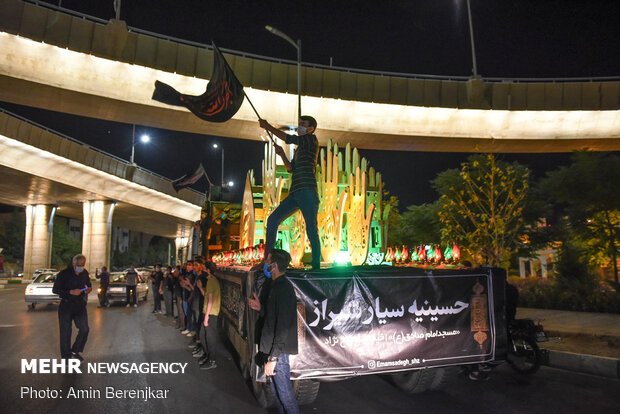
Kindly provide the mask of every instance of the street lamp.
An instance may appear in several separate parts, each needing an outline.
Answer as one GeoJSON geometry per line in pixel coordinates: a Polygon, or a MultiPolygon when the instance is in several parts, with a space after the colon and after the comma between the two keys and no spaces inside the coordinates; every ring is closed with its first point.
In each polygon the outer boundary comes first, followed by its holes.
{"type": "MultiPolygon", "coordinates": [[[[131,154],[130,161],[131,164],[135,164],[134,160],[135,154],[135,147],[136,143],[135,134],[135,124],[133,124],[132,137],[132,150],[131,154]]],[[[148,134],[143,134],[140,138],[141,143],[146,143],[150,142],[150,138],[148,134]]]]}
{"type": "Polygon", "coordinates": [[[468,21],[469,25],[470,37],[472,57],[473,69],[473,75],[474,77],[478,77],[478,73],[477,68],[475,51],[474,38],[473,26],[471,12],[470,4],[470,0],[467,0],[468,21]]]}
{"type": "MultiPolygon", "coordinates": [[[[221,150],[221,187],[224,188],[224,148],[222,145],[221,150]]],[[[213,148],[217,149],[219,147],[217,143],[213,143],[213,148]]]]}
{"type": "Polygon", "coordinates": [[[298,122],[301,122],[301,40],[299,39],[295,42],[287,35],[275,28],[268,25],[264,28],[271,33],[282,38],[288,42],[292,45],[297,49],[297,80],[298,102],[298,122]]]}

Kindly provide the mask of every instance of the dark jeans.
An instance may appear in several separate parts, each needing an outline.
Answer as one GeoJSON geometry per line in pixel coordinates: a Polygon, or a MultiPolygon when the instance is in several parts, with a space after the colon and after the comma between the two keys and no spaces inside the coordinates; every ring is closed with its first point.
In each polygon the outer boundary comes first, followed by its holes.
{"type": "Polygon", "coordinates": [[[100,285],[101,292],[99,294],[99,300],[100,304],[102,307],[108,305],[109,303],[107,296],[108,285],[100,285]]]}
{"type": "Polygon", "coordinates": [[[136,304],[137,292],[136,293],[137,287],[135,286],[131,286],[127,285],[126,288],[126,303],[132,305],[136,304]]]}
{"type": "Polygon", "coordinates": [[[309,239],[312,251],[312,267],[320,266],[321,252],[320,242],[318,234],[317,217],[319,202],[318,194],[315,190],[311,189],[295,191],[288,195],[270,215],[267,221],[267,225],[265,245],[265,259],[274,248],[277,236],[278,226],[287,218],[297,210],[301,210],[306,226],[306,232],[309,239]]]}
{"type": "Polygon", "coordinates": [[[167,316],[173,316],[174,314],[173,305],[172,298],[173,300],[173,295],[172,291],[166,290],[163,291],[163,292],[165,308],[166,312],[165,312],[167,316]]]}
{"type": "Polygon", "coordinates": [[[299,410],[292,387],[290,376],[289,354],[280,354],[275,367],[275,374],[270,382],[272,390],[275,396],[276,407],[279,413],[294,414],[298,414],[299,410]]]}
{"type": "Polygon", "coordinates": [[[177,295],[177,316],[178,314],[177,322],[175,327],[178,329],[183,328],[185,329],[185,316],[183,306],[183,301],[181,297],[177,295]]]}
{"type": "Polygon", "coordinates": [[[200,335],[201,345],[203,349],[209,360],[216,361],[217,338],[217,334],[218,315],[209,315],[209,320],[208,321],[209,325],[205,328],[203,322],[201,322],[201,328],[200,335]]]}
{"type": "Polygon", "coordinates": [[[159,288],[156,284],[152,284],[153,295],[154,303],[154,310],[156,311],[160,311],[161,309],[161,297],[159,292],[159,288]]]}
{"type": "Polygon", "coordinates": [[[58,311],[60,338],[60,349],[62,358],[70,358],[72,352],[78,353],[83,352],[89,333],[89,329],[87,312],[85,304],[77,304],[61,301],[58,311]],[[72,347],[71,345],[72,327],[72,322],[74,322],[78,330],[78,334],[72,347]]]}

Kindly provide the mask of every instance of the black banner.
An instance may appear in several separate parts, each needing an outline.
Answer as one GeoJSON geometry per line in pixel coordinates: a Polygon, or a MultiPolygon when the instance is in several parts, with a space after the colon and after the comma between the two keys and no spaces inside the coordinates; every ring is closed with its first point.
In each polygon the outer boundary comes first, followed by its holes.
{"type": "Polygon", "coordinates": [[[290,272],[288,276],[298,295],[299,354],[291,357],[291,378],[342,377],[489,361],[497,358],[497,352],[505,352],[506,336],[504,302],[505,275],[502,269],[449,270],[379,267],[339,268],[313,273],[290,272]]]}
{"type": "Polygon", "coordinates": [[[213,43],[214,58],[213,74],[204,93],[198,96],[182,94],[171,86],[156,80],[152,99],[171,105],[183,106],[190,110],[193,114],[202,119],[211,122],[226,122],[238,111],[244,99],[243,86],[237,78],[218,48],[213,43]]]}

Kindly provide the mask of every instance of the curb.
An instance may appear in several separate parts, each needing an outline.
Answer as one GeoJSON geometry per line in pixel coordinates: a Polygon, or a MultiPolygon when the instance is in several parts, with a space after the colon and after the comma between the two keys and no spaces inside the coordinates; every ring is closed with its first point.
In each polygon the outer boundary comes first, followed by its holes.
{"type": "Polygon", "coordinates": [[[542,364],[550,367],[609,378],[620,379],[620,359],[611,358],[588,355],[571,353],[562,351],[548,350],[546,359],[542,364]]]}

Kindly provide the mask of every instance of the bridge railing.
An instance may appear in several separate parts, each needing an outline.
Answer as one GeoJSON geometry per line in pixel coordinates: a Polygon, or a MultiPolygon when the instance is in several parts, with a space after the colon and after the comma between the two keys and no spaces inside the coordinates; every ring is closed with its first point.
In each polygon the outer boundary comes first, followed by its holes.
{"type": "MultiPolygon", "coordinates": [[[[302,62],[303,67],[314,69],[330,70],[355,74],[412,79],[427,80],[458,81],[468,81],[471,76],[457,75],[438,75],[383,71],[336,66],[314,63],[302,62]]],[[[484,82],[499,83],[553,83],[576,82],[593,82],[620,81],[620,76],[604,76],[598,77],[526,78],[484,77],[484,82]]],[[[128,26],[128,30],[133,33],[145,35],[164,40],[208,50],[213,50],[211,45],[202,43],[128,26]]],[[[69,14],[94,23],[108,24],[109,20],[103,19],[42,1],[34,0],[23,0],[23,1],[43,7],[69,14]]],[[[273,63],[293,65],[297,65],[297,61],[288,59],[277,58],[224,48],[218,48],[223,52],[231,55],[273,63]]]]}
{"type": "MultiPolygon", "coordinates": [[[[173,180],[162,175],[131,163],[117,156],[82,142],[75,138],[61,132],[55,130],[12,112],[4,108],[0,107],[0,114],[4,114],[35,127],[55,136],[65,139],[83,148],[94,152],[109,159],[107,162],[102,162],[100,167],[109,166],[113,163],[117,164],[121,164],[123,172],[113,168],[108,172],[126,179],[124,172],[131,168],[135,168],[139,174],[133,173],[133,181],[137,183],[154,189],[201,206],[204,201],[204,194],[190,188],[182,190],[183,192],[187,191],[190,194],[174,194],[171,190],[173,180]],[[157,188],[157,185],[147,185],[153,182],[152,177],[166,188],[157,188]]],[[[78,153],[81,151],[74,151],[71,153],[78,153]]],[[[57,154],[62,156],[64,154],[57,154]]]]}

